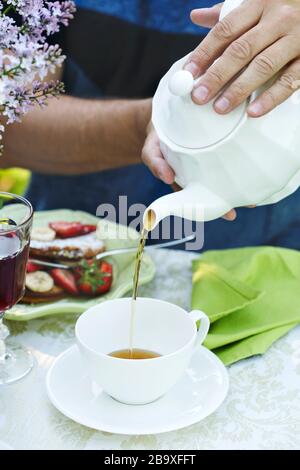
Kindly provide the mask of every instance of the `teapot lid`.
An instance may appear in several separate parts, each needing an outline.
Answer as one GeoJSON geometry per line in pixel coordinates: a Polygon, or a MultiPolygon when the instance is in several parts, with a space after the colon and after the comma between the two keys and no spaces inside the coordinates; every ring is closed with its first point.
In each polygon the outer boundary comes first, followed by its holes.
{"type": "Polygon", "coordinates": [[[244,118],[247,106],[247,102],[242,103],[239,107],[225,115],[220,115],[214,110],[212,101],[204,105],[197,105],[192,101],[191,93],[196,83],[197,83],[190,72],[183,70],[183,66],[187,61],[188,55],[174,64],[161,81],[153,100],[153,124],[162,140],[165,136],[177,145],[183,147],[191,149],[198,149],[213,145],[219,142],[228,136],[238,125],[244,118]]]}

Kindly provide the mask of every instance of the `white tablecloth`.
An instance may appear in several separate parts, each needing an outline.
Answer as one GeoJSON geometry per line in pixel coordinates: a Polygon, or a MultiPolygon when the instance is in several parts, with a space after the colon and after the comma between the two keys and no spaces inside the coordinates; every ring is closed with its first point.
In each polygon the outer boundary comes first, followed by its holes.
{"type": "MultiPolygon", "coordinates": [[[[278,342],[262,357],[251,358],[229,367],[230,381],[230,391],[225,401],[215,413],[201,422],[185,429],[160,435],[138,436],[114,435],[92,430],[79,425],[65,417],[52,406],[46,395],[45,382],[46,372],[56,356],[74,343],[74,329],[75,319],[71,316],[54,316],[25,323],[10,322],[10,327],[17,340],[31,348],[38,362],[34,371],[23,380],[16,384],[0,388],[0,440],[16,449],[159,449],[163,450],[174,449],[300,449],[300,327],[296,328],[278,342]]],[[[157,266],[157,274],[154,281],[140,289],[140,296],[151,296],[174,302],[188,309],[190,301],[191,287],[191,261],[196,255],[184,252],[160,250],[152,254],[157,266]]]]}

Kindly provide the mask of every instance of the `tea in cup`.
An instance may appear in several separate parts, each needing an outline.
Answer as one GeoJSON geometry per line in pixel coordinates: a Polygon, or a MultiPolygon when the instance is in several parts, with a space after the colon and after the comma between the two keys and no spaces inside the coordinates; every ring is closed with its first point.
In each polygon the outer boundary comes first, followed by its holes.
{"type": "Polygon", "coordinates": [[[76,324],[75,332],[78,346],[83,360],[91,380],[104,391],[116,400],[128,404],[144,404],[152,402],[162,396],[172,388],[184,373],[196,348],[203,343],[209,329],[209,319],[202,311],[193,311],[189,313],[179,306],[161,300],[146,298],[137,298],[133,342],[133,351],[129,350],[130,323],[131,317],[131,298],[123,298],[104,302],[91,308],[81,315],[76,324]],[[200,327],[198,331],[195,323],[200,319],[200,327]]]}

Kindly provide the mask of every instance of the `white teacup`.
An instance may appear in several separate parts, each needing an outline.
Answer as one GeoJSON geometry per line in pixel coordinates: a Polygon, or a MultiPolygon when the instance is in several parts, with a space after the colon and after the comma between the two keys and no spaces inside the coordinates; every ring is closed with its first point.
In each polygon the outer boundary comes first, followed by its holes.
{"type": "Polygon", "coordinates": [[[128,404],[144,404],[154,401],[166,393],[175,384],[185,371],[196,347],[202,343],[207,335],[210,323],[208,318],[202,311],[193,311],[189,313],[178,306],[164,301],[147,298],[137,298],[133,347],[159,353],[161,357],[134,360],[117,358],[107,355],[117,350],[128,349],[129,345],[130,320],[131,314],[131,297],[113,300],[109,300],[91,308],[81,315],[76,324],[76,336],[79,349],[91,379],[107,393],[118,401],[128,404]],[[197,320],[201,320],[199,332],[196,326],[197,320]]]}

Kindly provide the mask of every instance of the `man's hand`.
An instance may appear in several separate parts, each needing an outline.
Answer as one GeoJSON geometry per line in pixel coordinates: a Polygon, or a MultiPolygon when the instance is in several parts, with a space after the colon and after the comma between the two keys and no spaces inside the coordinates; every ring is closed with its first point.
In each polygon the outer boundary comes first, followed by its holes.
{"type": "Polygon", "coordinates": [[[221,114],[226,114],[235,108],[249,97],[253,91],[276,76],[276,78],[258,98],[248,106],[248,114],[252,117],[259,117],[267,113],[291,96],[300,86],[300,0],[244,0],[241,6],[237,8],[219,22],[219,16],[222,4],[213,7],[194,10],[191,14],[192,20],[195,24],[213,28],[208,35],[194,51],[185,67],[196,77],[202,76],[193,92],[193,100],[198,104],[204,104],[215,98],[214,109],[221,114]]]}
{"type": "Polygon", "coordinates": [[[153,175],[167,184],[172,185],[174,182],[175,175],[173,171],[164,158],[160,149],[159,140],[155,130],[151,122],[151,120],[147,128],[147,136],[142,152],[142,159],[145,164],[149,168],[153,175]]]}
{"type": "MultiPolygon", "coordinates": [[[[147,130],[147,136],[142,153],[142,160],[148,167],[153,174],[167,184],[171,185],[175,191],[180,189],[174,182],[175,175],[173,171],[164,158],[160,149],[159,140],[157,135],[153,126],[150,121],[147,130]]],[[[233,221],[236,217],[236,212],[234,209],[224,215],[225,220],[233,221]]]]}

